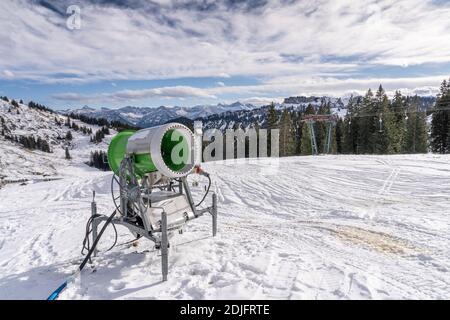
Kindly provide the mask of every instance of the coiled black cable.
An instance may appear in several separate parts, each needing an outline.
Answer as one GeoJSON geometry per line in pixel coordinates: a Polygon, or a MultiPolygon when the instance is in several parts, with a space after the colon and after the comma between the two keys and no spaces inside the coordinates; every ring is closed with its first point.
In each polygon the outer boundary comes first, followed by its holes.
{"type": "MultiPolygon", "coordinates": [[[[117,212],[115,209],[114,211],[108,218],[100,231],[88,252],[85,258],[81,264],[80,263],[79,270],[81,271],[89,260],[97,245],[99,241],[107,227],[112,221],[117,212]]],[[[91,217],[90,220],[91,220],[95,217],[91,217]]],[[[117,236],[117,231],[116,234],[117,236]]],[[[116,238],[116,240],[115,243],[117,240],[116,238]]]]}
{"type": "MultiPolygon", "coordinates": [[[[88,220],[86,224],[85,232],[85,236],[83,240],[83,244],[81,252],[82,256],[83,254],[84,256],[86,251],[89,252],[91,248],[90,245],[90,236],[93,230],[92,225],[94,219],[100,216],[101,215],[94,215],[96,216],[91,216],[88,220]]],[[[118,233],[115,224],[111,221],[115,234],[115,236],[114,243],[104,252],[107,252],[111,250],[116,246],[118,239],[118,233]]]]}
{"type": "Polygon", "coordinates": [[[207,189],[203,197],[199,203],[195,205],[197,207],[201,205],[204,201],[209,193],[211,185],[211,179],[209,175],[205,176],[207,177],[209,182],[208,185],[207,189]]]}

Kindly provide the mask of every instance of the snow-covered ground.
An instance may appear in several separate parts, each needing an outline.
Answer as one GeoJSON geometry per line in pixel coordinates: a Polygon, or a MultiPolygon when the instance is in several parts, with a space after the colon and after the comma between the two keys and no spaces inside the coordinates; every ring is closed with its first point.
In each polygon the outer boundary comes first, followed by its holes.
{"type": "MultiPolygon", "coordinates": [[[[48,153],[37,150],[29,150],[14,142],[9,141],[0,135],[0,188],[3,180],[9,181],[55,179],[59,178],[64,172],[64,166],[89,161],[91,151],[100,150],[106,151],[112,137],[116,132],[111,129],[110,134],[99,143],[90,143],[90,134],[84,134],[64,126],[67,117],[59,114],[30,108],[24,104],[19,104],[18,109],[10,103],[0,100],[0,129],[8,128],[5,134],[15,136],[34,136],[37,140],[38,136],[49,143],[52,153],[48,153]],[[65,150],[67,146],[73,161],[65,160],[65,150]],[[64,138],[69,130],[73,137],[73,141],[66,141],[64,138]],[[58,120],[61,124],[57,125],[55,120],[58,120]]],[[[92,129],[93,134],[102,127],[88,124],[71,118],[71,122],[83,127],[92,129]]]]}
{"type": "MultiPolygon", "coordinates": [[[[430,155],[404,155],[400,156],[331,156],[282,158],[277,165],[267,159],[248,162],[244,160],[204,164],[212,176],[214,189],[219,199],[219,225],[217,238],[211,237],[211,220],[208,216],[192,221],[183,233],[172,238],[169,260],[169,281],[161,282],[159,251],[155,251],[150,241],[140,240],[136,246],[122,244],[133,239],[126,229],[119,227],[119,245],[109,252],[102,252],[70,287],[60,295],[60,299],[242,299],[403,299],[407,298],[430,299],[450,299],[450,156],[430,155]]],[[[44,299],[74,271],[81,260],[80,250],[86,221],[90,215],[91,190],[96,190],[99,211],[108,215],[113,209],[109,192],[111,174],[98,171],[81,164],[72,163],[61,172],[63,180],[9,185],[0,190],[0,299],[44,299]]],[[[100,242],[100,249],[107,249],[114,239],[113,232],[110,228],[100,242]]],[[[201,190],[197,190],[196,197],[201,196],[201,190]]]]}

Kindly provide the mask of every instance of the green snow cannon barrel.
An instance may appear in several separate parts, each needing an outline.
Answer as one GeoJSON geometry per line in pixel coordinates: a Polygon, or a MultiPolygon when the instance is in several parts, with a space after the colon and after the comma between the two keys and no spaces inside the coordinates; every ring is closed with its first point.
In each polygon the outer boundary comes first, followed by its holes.
{"type": "Polygon", "coordinates": [[[148,173],[158,171],[163,175],[170,178],[179,178],[185,176],[191,172],[194,168],[193,149],[193,143],[194,137],[192,131],[184,125],[177,123],[170,123],[165,125],[134,131],[129,130],[118,133],[112,140],[108,149],[108,162],[111,169],[115,174],[119,175],[120,164],[126,155],[132,156],[134,163],[134,168],[136,176],[141,177],[148,173]]]}

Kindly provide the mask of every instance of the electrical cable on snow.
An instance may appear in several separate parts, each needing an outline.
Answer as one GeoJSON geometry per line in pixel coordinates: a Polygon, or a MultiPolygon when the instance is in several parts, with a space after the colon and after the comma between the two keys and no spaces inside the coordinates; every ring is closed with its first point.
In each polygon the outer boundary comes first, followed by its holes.
{"type": "MultiPolygon", "coordinates": [[[[85,251],[89,252],[90,248],[90,241],[89,237],[93,230],[91,227],[94,218],[98,217],[100,215],[95,215],[97,216],[91,216],[88,220],[88,221],[86,225],[85,237],[83,241],[83,244],[81,252],[82,255],[85,255],[85,251]]],[[[115,234],[115,239],[113,245],[104,252],[107,252],[111,250],[116,246],[118,238],[118,235],[116,227],[113,221],[111,224],[113,227],[115,234]]]]}
{"type": "Polygon", "coordinates": [[[208,186],[206,191],[203,197],[199,203],[195,205],[197,207],[201,205],[204,201],[209,193],[211,185],[211,179],[209,175],[205,176],[208,178],[208,186]]]}
{"type": "Polygon", "coordinates": [[[107,227],[112,221],[117,212],[116,209],[108,218],[99,233],[96,239],[93,243],[92,246],[83,261],[78,268],[78,270],[67,280],[56,289],[47,299],[48,300],[56,300],[56,299],[63,290],[67,287],[68,283],[72,282],[76,277],[82,270],[90,259],[90,258],[96,247],[100,239],[107,227]]]}

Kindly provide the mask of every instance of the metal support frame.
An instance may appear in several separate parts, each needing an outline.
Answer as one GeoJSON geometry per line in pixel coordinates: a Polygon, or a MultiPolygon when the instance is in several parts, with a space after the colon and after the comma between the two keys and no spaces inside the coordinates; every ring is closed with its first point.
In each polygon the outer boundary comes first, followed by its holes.
{"type": "Polygon", "coordinates": [[[331,146],[332,130],[333,124],[332,122],[328,122],[327,125],[327,131],[326,142],[324,146],[324,154],[329,154],[331,150],[331,146]]]}
{"type": "Polygon", "coordinates": [[[217,233],[217,195],[214,193],[212,197],[212,213],[211,211],[212,218],[212,222],[213,226],[212,227],[213,237],[215,237],[217,233]]]}
{"type": "Polygon", "coordinates": [[[164,210],[161,215],[161,242],[160,246],[161,250],[161,257],[162,273],[163,281],[167,281],[168,269],[168,249],[169,245],[168,238],[167,217],[167,215],[165,211],[164,210]]]}
{"type": "Polygon", "coordinates": [[[190,206],[192,211],[193,211],[195,217],[198,217],[199,215],[198,213],[195,205],[190,190],[186,177],[181,178],[181,179],[183,187],[183,191],[184,191],[186,195],[190,206]]]}
{"type": "Polygon", "coordinates": [[[310,137],[311,141],[312,153],[313,155],[317,155],[318,153],[318,149],[317,144],[314,127],[314,121],[308,121],[307,123],[309,127],[310,131],[310,137]]]}
{"type": "MultiPolygon", "coordinates": [[[[132,158],[125,157],[120,166],[119,180],[120,194],[120,203],[118,209],[120,214],[113,218],[112,223],[124,226],[132,232],[148,239],[155,243],[155,246],[161,250],[161,259],[162,275],[163,281],[166,281],[168,276],[168,267],[169,231],[174,228],[168,225],[167,214],[162,207],[160,226],[158,229],[153,229],[151,224],[146,215],[147,210],[142,195],[149,194],[154,186],[149,186],[146,182],[140,185],[134,173],[132,158]],[[142,225],[136,222],[142,220],[142,225]]],[[[176,193],[181,194],[185,194],[192,210],[194,217],[190,219],[186,217],[185,223],[190,220],[200,217],[207,212],[211,214],[212,218],[212,233],[215,237],[217,233],[217,196],[214,192],[212,195],[212,205],[209,207],[197,209],[193,200],[186,177],[183,177],[177,180],[179,184],[176,193]]],[[[92,232],[93,242],[97,237],[97,230],[100,223],[109,219],[106,215],[101,215],[97,213],[97,207],[94,200],[91,205],[92,225],[92,232]]],[[[95,249],[94,256],[97,256],[97,249],[95,249]]],[[[173,183],[172,179],[169,183],[173,183]]]]}
{"type": "MultiPolygon", "coordinates": [[[[98,223],[96,218],[97,214],[97,206],[95,200],[95,191],[93,191],[93,200],[91,203],[91,207],[92,227],[92,233],[93,243],[96,241],[97,237],[97,231],[98,223]]],[[[96,257],[98,252],[98,251],[97,247],[95,247],[93,252],[93,256],[96,257]]]]}
{"type": "Polygon", "coordinates": [[[332,115],[308,115],[301,121],[307,123],[310,131],[310,135],[312,151],[312,155],[317,155],[319,154],[314,125],[317,122],[325,122],[327,125],[327,130],[323,152],[324,154],[328,154],[331,152],[332,140],[332,129],[335,125],[337,120],[336,116],[332,115]]]}

